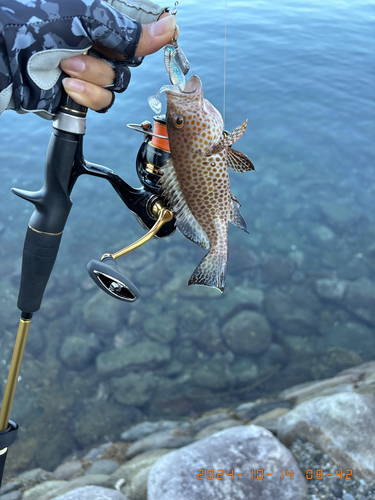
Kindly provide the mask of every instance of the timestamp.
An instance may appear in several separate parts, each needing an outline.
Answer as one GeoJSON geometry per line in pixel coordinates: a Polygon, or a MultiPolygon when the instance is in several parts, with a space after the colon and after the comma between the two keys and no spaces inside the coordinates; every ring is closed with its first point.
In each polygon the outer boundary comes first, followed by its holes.
{"type": "MultiPolygon", "coordinates": [[[[289,470],[281,470],[275,473],[268,473],[262,469],[253,469],[246,474],[239,472],[235,472],[233,468],[228,470],[222,469],[197,469],[197,480],[222,480],[226,478],[234,479],[236,477],[240,477],[245,475],[251,479],[258,480],[262,480],[272,476],[278,477],[281,479],[293,479],[294,475],[293,469],[289,470]]],[[[329,473],[322,470],[324,469],[307,469],[305,472],[305,478],[308,480],[322,480],[326,477],[340,477],[341,479],[352,480],[353,469],[340,470],[336,470],[335,473],[329,473]]]]}

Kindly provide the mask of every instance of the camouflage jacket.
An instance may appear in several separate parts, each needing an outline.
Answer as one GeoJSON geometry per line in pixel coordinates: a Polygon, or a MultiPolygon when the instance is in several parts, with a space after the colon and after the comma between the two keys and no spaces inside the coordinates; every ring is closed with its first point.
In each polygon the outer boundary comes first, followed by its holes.
{"type": "MultiPolygon", "coordinates": [[[[160,7],[146,0],[108,0],[108,3],[100,0],[0,0],[0,114],[6,109],[14,109],[18,112],[35,112],[46,118],[52,118],[61,97],[61,81],[66,75],[61,71],[59,64],[62,59],[71,56],[81,54],[90,48],[96,42],[124,54],[131,65],[141,33],[141,24],[120,12],[118,8],[145,22],[154,22],[163,11],[160,7]]],[[[130,71],[125,86],[125,89],[130,79],[130,71]]]]}

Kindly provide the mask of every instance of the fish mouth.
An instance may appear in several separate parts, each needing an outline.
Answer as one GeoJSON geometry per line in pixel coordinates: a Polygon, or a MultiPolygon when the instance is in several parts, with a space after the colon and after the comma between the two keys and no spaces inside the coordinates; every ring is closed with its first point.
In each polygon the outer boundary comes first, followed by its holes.
{"type": "Polygon", "coordinates": [[[183,91],[179,92],[176,92],[171,90],[167,90],[166,92],[167,96],[172,96],[181,97],[187,94],[190,95],[197,93],[201,93],[202,91],[202,84],[200,79],[198,76],[194,75],[189,80],[185,86],[183,91]]]}

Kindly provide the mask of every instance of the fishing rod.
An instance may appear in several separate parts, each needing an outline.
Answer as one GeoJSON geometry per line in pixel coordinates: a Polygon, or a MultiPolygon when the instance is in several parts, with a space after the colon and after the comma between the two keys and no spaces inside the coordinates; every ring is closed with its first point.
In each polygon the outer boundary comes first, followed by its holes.
{"type": "Polygon", "coordinates": [[[144,137],[136,159],[136,170],[142,187],[134,188],[125,182],[122,178],[109,168],[86,161],[83,154],[83,138],[85,134],[87,108],[76,103],[64,92],[53,123],[53,130],[47,150],[45,164],[44,185],[39,191],[33,192],[12,188],[14,194],[34,204],[35,208],[28,225],[24,244],[20,287],[17,306],[22,312],[0,412],[0,487],[8,450],[17,437],[18,425],[10,419],[12,407],[31,321],[34,313],[39,310],[43,297],[58,251],[64,229],[72,204],[70,195],[78,178],[84,174],[106,179],[110,184],[147,233],[136,242],[114,253],[104,253],[100,260],[91,260],[87,267],[90,276],[99,287],[114,298],[127,302],[134,302],[140,296],[137,287],[118,270],[116,259],[134,250],[145,243],[154,236],[158,238],[167,237],[174,233],[176,226],[173,213],[166,205],[160,191],[159,181],[161,176],[160,169],[171,156],[169,146],[164,115],[154,116],[154,132],[150,122],[146,121],[139,124],[129,124],[130,128],[143,133],[144,137]]]}

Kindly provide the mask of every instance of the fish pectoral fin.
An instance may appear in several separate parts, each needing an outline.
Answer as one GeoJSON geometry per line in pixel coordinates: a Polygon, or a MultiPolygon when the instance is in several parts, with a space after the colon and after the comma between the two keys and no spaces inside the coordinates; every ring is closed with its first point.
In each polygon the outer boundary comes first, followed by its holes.
{"type": "Polygon", "coordinates": [[[206,234],[192,213],[185,198],[177,175],[172,162],[168,161],[161,169],[162,174],[161,183],[164,195],[171,207],[175,215],[177,228],[184,236],[203,248],[208,251],[209,247],[209,241],[206,234]]]}
{"type": "Polygon", "coordinates": [[[245,220],[240,212],[239,208],[241,205],[237,198],[236,199],[235,195],[231,194],[232,200],[231,206],[229,214],[229,222],[236,226],[237,227],[248,233],[246,221],[245,220]]]}
{"type": "Polygon", "coordinates": [[[242,173],[247,171],[256,170],[253,164],[246,154],[234,149],[230,148],[229,147],[227,157],[227,162],[228,168],[231,167],[233,171],[242,173]]]}
{"type": "Polygon", "coordinates": [[[225,136],[218,142],[209,147],[206,152],[206,156],[210,156],[217,153],[221,151],[225,148],[230,148],[230,146],[240,139],[244,133],[246,129],[248,119],[243,124],[237,127],[229,134],[225,136]]]}
{"type": "Polygon", "coordinates": [[[227,261],[228,253],[221,254],[210,251],[202,260],[189,279],[188,285],[197,284],[217,288],[222,294],[224,290],[226,279],[227,261]]]}

